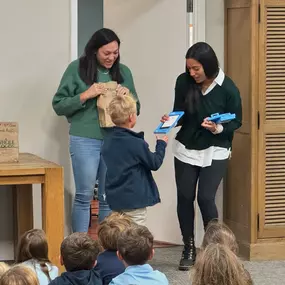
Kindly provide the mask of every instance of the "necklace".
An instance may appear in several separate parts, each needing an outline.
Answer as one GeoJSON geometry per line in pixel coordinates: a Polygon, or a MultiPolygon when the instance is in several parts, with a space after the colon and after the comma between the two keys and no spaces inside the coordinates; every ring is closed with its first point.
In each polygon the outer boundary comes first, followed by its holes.
{"type": "Polygon", "coordinates": [[[97,69],[97,70],[103,74],[109,74],[109,70],[108,70],[104,72],[103,70],[97,69]]]}

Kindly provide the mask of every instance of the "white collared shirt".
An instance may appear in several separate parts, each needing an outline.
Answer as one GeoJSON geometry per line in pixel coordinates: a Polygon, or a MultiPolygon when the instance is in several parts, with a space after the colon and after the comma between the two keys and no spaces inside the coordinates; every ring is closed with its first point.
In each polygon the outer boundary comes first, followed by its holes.
{"type": "MultiPolygon", "coordinates": [[[[181,161],[185,163],[201,167],[206,167],[211,165],[213,160],[224,160],[229,158],[231,152],[230,149],[214,146],[208,148],[203,150],[196,150],[186,149],[184,145],[175,139],[173,143],[173,153],[176,158],[181,161]]],[[[217,76],[212,83],[207,89],[206,91],[202,93],[205,96],[212,91],[214,87],[218,84],[220,86],[222,85],[225,78],[225,75],[221,68],[220,68],[217,76]]],[[[223,127],[221,124],[217,124],[217,130],[213,133],[216,134],[223,132],[223,127]]]]}

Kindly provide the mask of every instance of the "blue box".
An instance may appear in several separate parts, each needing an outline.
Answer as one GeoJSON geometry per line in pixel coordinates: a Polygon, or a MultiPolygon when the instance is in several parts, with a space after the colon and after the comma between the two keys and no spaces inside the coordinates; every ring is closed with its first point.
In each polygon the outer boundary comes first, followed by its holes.
{"type": "Polygon", "coordinates": [[[177,125],[177,123],[182,116],[184,115],[184,112],[182,111],[175,111],[177,112],[172,112],[168,114],[169,118],[169,120],[164,123],[160,123],[158,127],[155,129],[154,133],[157,134],[164,134],[168,133],[171,129],[177,125]]]}
{"type": "Polygon", "coordinates": [[[222,114],[216,113],[214,114],[213,114],[206,120],[211,121],[215,123],[218,124],[226,123],[236,118],[236,115],[231,113],[226,113],[222,114]]]}

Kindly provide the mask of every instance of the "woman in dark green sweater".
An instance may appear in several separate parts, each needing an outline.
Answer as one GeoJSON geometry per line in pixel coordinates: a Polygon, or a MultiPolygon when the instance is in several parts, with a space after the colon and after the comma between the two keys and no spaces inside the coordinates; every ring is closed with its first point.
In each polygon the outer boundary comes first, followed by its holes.
{"type": "MultiPolygon", "coordinates": [[[[238,89],[231,79],[219,68],[218,60],[214,51],[208,44],[201,42],[193,45],[186,54],[186,72],[179,75],[176,82],[175,93],[174,111],[184,111],[185,115],[179,123],[181,127],[174,142],[173,150],[175,158],[175,174],[177,189],[177,212],[184,244],[184,248],[179,266],[179,270],[187,270],[195,263],[196,251],[194,243],[194,205],[197,183],[199,179],[197,198],[205,228],[211,220],[219,218],[215,202],[215,197],[219,185],[226,172],[228,159],[229,159],[234,131],[242,125],[242,110],[240,94],[238,89]],[[228,113],[236,113],[236,119],[224,124],[216,124],[206,119],[215,113],[228,113]]],[[[167,116],[163,116],[162,121],[167,120],[167,116]]]]}
{"type": "Polygon", "coordinates": [[[103,93],[104,89],[103,83],[110,81],[116,81],[118,84],[117,94],[122,95],[130,92],[137,100],[137,109],[139,114],[140,105],[136,92],[131,71],[128,67],[120,63],[120,56],[119,51],[120,45],[120,41],[117,35],[111,30],[105,28],[95,32],[85,47],[85,53],[80,59],[73,62],[66,69],[52,103],[55,111],[59,116],[65,116],[70,124],[70,152],[72,163],[76,190],[72,216],[72,226],[74,232],[87,232],[89,223],[90,215],[89,211],[97,176],[99,179],[99,188],[98,192],[99,204],[99,221],[103,220],[110,212],[109,207],[105,200],[105,193],[104,188],[106,171],[106,167],[101,157],[100,153],[103,140],[103,133],[99,123],[97,107],[97,96],[103,93]]]}

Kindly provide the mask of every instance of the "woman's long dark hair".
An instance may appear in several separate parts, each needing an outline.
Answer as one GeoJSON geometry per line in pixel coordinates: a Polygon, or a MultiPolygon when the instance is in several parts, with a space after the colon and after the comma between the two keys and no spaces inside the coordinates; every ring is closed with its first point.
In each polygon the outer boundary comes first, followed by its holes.
{"type": "MultiPolygon", "coordinates": [[[[94,33],[91,38],[88,42],[85,48],[83,56],[79,59],[79,73],[81,78],[87,85],[91,85],[96,82],[97,82],[98,78],[98,71],[97,69],[99,64],[97,58],[97,52],[99,48],[112,42],[116,41],[120,48],[120,40],[114,31],[106,28],[102,28],[94,33]]],[[[109,71],[111,76],[112,80],[118,83],[122,83],[124,81],[122,76],[120,72],[120,65],[119,67],[120,59],[120,54],[109,71]]]]}
{"type": "MultiPolygon", "coordinates": [[[[189,48],[186,54],[186,59],[193,59],[199,62],[203,67],[206,77],[209,79],[215,78],[218,74],[219,70],[219,65],[217,57],[214,51],[210,45],[204,42],[198,42],[189,48]]],[[[199,104],[199,100],[201,92],[200,84],[197,84],[191,76],[190,72],[186,65],[186,71],[189,75],[189,90],[186,97],[186,103],[188,106],[188,110],[192,113],[196,111],[199,104]]]]}

